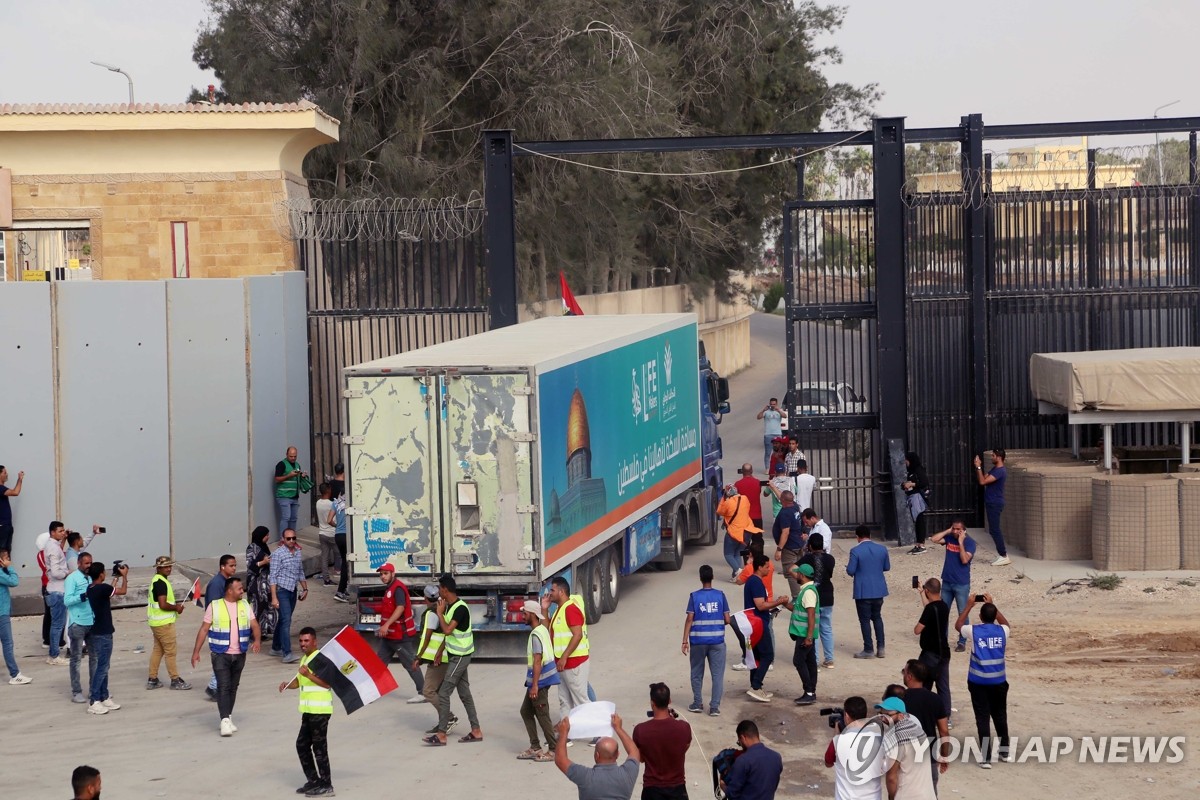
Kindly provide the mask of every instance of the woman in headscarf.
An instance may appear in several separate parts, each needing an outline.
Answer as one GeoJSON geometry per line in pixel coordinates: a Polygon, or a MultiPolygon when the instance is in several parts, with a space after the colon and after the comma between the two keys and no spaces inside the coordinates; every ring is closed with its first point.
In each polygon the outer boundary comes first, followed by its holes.
{"type": "Polygon", "coordinates": [[[271,556],[267,543],[269,529],[264,526],[258,526],[251,532],[249,545],[246,550],[247,575],[246,584],[247,599],[253,610],[261,630],[261,636],[265,637],[274,632],[278,617],[278,610],[272,607],[269,576],[271,556]]]}
{"type": "Polygon", "coordinates": [[[922,518],[928,508],[930,489],[928,477],[918,454],[912,450],[905,454],[905,462],[907,470],[906,479],[901,486],[905,491],[907,505],[914,524],[916,545],[909,551],[908,555],[918,555],[927,552],[925,545],[926,536],[922,518]]]}

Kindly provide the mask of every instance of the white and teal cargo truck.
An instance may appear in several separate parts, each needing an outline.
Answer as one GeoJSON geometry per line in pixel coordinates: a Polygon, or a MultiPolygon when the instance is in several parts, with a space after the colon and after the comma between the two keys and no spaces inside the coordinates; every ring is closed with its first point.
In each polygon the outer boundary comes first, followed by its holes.
{"type": "Polygon", "coordinates": [[[522,603],[538,595],[553,576],[564,573],[584,599],[589,624],[617,607],[622,577],[653,563],[669,570],[681,568],[685,542],[715,543],[718,532],[715,507],[722,482],[718,425],[727,408],[728,386],[709,368],[693,314],[666,314],[545,318],[349,367],[344,370],[349,566],[358,595],[358,628],[377,626],[378,566],[390,561],[413,594],[443,573],[452,573],[468,606],[484,653],[523,653],[524,637],[491,635],[523,631],[522,603]]]}

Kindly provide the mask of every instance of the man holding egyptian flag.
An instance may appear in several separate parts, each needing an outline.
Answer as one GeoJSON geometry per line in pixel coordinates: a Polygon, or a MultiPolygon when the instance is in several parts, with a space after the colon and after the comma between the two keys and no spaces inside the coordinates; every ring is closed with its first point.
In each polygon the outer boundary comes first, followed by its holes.
{"type": "Polygon", "coordinates": [[[333,796],[327,742],[328,724],[333,711],[333,694],[338,694],[348,715],[398,687],[388,669],[357,632],[347,625],[327,643],[323,651],[317,648],[315,628],[305,627],[300,631],[299,642],[302,653],[298,673],[292,680],[279,685],[280,692],[290,689],[299,689],[299,709],[302,716],[301,728],[296,743],[298,756],[307,781],[298,791],[308,797],[333,796]]]}

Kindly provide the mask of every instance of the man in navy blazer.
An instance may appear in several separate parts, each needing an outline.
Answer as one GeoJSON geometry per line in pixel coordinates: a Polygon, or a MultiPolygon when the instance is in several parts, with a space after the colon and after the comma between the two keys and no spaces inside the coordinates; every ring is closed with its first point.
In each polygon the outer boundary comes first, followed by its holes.
{"type": "Polygon", "coordinates": [[[850,550],[847,572],[853,579],[853,593],[863,639],[863,650],[855,654],[855,658],[885,657],[885,643],[884,626],[881,613],[883,598],[889,594],[885,574],[891,568],[888,548],[870,540],[870,529],[862,524],[856,528],[857,545],[850,550]],[[872,645],[872,625],[877,645],[872,645]]]}

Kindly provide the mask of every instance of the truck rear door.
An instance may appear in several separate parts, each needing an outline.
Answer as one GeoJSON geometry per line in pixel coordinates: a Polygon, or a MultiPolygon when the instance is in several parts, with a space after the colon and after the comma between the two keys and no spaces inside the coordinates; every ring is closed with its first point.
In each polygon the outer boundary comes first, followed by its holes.
{"type": "Polygon", "coordinates": [[[450,374],[442,378],[444,390],[441,413],[444,489],[444,512],[443,546],[446,567],[459,574],[503,576],[533,574],[535,568],[532,469],[534,446],[531,431],[531,390],[527,374],[450,374]]]}
{"type": "Polygon", "coordinates": [[[347,415],[346,448],[348,507],[347,532],[354,577],[374,577],[374,571],[387,560],[395,564],[399,575],[413,577],[441,572],[438,468],[436,379],[428,376],[395,375],[391,376],[352,376],[346,382],[347,415]]]}

